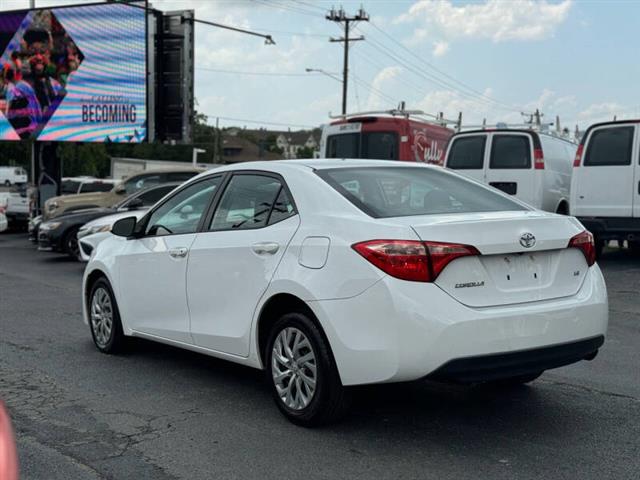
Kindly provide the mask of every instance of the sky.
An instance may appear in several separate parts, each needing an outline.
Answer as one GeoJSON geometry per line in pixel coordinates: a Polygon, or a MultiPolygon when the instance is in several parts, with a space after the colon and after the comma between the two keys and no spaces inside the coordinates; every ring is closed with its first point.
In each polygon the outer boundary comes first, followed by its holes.
{"type": "MultiPolygon", "coordinates": [[[[341,26],[324,18],[327,11],[333,6],[353,15],[362,6],[371,20],[357,24],[354,33],[365,38],[350,45],[348,111],[389,110],[405,100],[407,108],[454,118],[462,111],[464,124],[524,121],[521,112],[541,111],[549,123],[559,116],[562,127],[583,129],[595,121],[640,117],[640,64],[637,60],[637,30],[640,23],[640,1],[533,0],[490,0],[474,1],[428,0],[370,0],[337,2],[320,0],[156,0],[151,4],[162,10],[194,9],[196,18],[271,34],[276,45],[265,45],[263,39],[197,23],[195,74],[197,110],[207,115],[212,125],[218,117],[220,124],[275,129],[299,129],[327,123],[341,108],[342,44],[328,41],[343,34],[341,26]],[[305,72],[308,68],[322,70],[327,73],[305,72]]],[[[28,7],[28,0],[0,0],[0,11],[28,7]]],[[[37,7],[79,2],[36,0],[37,7]]]]}

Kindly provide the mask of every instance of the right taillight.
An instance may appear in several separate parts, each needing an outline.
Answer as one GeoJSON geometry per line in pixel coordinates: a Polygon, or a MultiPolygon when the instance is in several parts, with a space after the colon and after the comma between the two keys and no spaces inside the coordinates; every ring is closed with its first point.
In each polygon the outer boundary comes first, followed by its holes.
{"type": "Polygon", "coordinates": [[[573,165],[574,167],[578,167],[580,166],[584,148],[584,144],[580,144],[577,149],[573,165]]]}
{"type": "Polygon", "coordinates": [[[373,240],[355,244],[351,247],[371,263],[393,277],[405,280],[424,282],[433,282],[449,263],[459,257],[477,255],[481,254],[476,248],[468,245],[439,242],[425,242],[409,240],[373,240]]]}
{"type": "Polygon", "coordinates": [[[590,232],[585,230],[571,238],[567,248],[576,248],[581,250],[589,267],[595,263],[596,259],[596,252],[594,238],[590,232]]]}

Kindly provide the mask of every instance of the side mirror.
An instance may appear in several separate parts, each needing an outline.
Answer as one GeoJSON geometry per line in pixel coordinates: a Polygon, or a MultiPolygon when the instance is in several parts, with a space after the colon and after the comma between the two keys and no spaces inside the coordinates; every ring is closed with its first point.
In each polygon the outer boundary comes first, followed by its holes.
{"type": "Polygon", "coordinates": [[[111,233],[117,236],[126,237],[131,237],[134,233],[137,221],[136,217],[131,216],[121,219],[115,222],[111,230],[111,233]]]}
{"type": "Polygon", "coordinates": [[[119,184],[114,188],[114,192],[119,195],[125,194],[126,193],[126,189],[124,184],[119,184]]]}
{"type": "Polygon", "coordinates": [[[129,210],[136,210],[141,208],[145,205],[144,204],[143,200],[140,198],[136,198],[129,202],[127,206],[128,211],[129,210]]]}

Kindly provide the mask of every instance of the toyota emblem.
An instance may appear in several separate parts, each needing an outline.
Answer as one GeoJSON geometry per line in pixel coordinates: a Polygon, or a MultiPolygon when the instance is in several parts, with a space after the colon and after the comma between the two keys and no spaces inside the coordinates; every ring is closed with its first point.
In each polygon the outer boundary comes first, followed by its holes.
{"type": "Polygon", "coordinates": [[[535,236],[531,233],[526,233],[522,234],[519,241],[522,246],[526,248],[531,248],[536,245],[536,240],[535,236]]]}

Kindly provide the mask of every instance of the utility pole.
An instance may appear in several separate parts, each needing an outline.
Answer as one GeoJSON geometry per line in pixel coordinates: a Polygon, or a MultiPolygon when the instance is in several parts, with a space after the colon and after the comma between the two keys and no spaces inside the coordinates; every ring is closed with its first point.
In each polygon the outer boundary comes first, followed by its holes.
{"type": "Polygon", "coordinates": [[[344,36],[341,38],[330,38],[329,42],[338,42],[344,44],[343,75],[342,100],[342,114],[346,116],[347,110],[347,94],[348,82],[349,42],[356,41],[360,41],[364,40],[364,36],[354,37],[350,37],[350,26],[355,23],[362,21],[369,21],[369,15],[365,12],[363,8],[359,9],[356,15],[348,16],[342,8],[337,11],[333,7],[326,16],[326,19],[340,24],[344,24],[344,36]]]}

